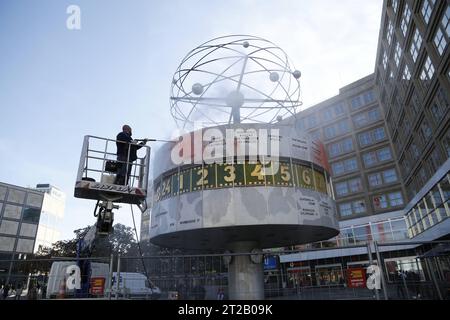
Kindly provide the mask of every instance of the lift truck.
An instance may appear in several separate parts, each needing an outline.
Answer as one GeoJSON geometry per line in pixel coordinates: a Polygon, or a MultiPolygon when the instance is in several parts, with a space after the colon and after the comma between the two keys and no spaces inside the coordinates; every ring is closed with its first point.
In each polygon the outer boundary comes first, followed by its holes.
{"type": "MultiPolygon", "coordinates": [[[[81,289],[77,290],[77,295],[84,297],[88,295],[91,270],[91,262],[87,259],[79,259],[90,257],[97,238],[107,236],[113,232],[114,210],[119,208],[119,203],[136,204],[143,213],[147,208],[146,199],[147,195],[150,155],[150,147],[137,143],[143,140],[135,140],[131,143],[94,136],[86,135],[84,139],[80,159],[74,193],[75,197],[97,201],[94,211],[94,215],[97,219],[96,223],[88,231],[77,243],[77,265],[80,269],[81,279],[81,289]],[[132,145],[138,146],[137,161],[118,161],[116,155],[116,143],[128,143],[128,159],[130,159],[130,152],[132,145]],[[126,175],[124,180],[126,184],[122,185],[116,184],[116,177],[120,166],[130,167],[132,170],[126,170],[126,175]]],[[[156,141],[153,139],[142,139],[148,141],[156,141]]]]}
{"type": "MultiPolygon", "coordinates": [[[[75,188],[74,197],[80,198],[98,200],[93,214],[97,218],[96,227],[96,235],[101,236],[106,236],[112,232],[112,227],[114,219],[114,215],[113,210],[119,208],[118,203],[134,204],[138,206],[143,213],[147,207],[146,199],[147,195],[150,154],[150,147],[138,143],[139,140],[135,140],[131,143],[93,136],[85,136],[81,153],[75,188]],[[140,147],[136,162],[126,161],[120,161],[116,160],[116,143],[124,143],[129,144],[128,149],[128,160],[132,145],[140,147]],[[125,185],[115,184],[117,174],[120,166],[131,166],[131,170],[126,170],[125,185]]],[[[147,141],[153,141],[153,139],[144,139],[147,141]]]]}

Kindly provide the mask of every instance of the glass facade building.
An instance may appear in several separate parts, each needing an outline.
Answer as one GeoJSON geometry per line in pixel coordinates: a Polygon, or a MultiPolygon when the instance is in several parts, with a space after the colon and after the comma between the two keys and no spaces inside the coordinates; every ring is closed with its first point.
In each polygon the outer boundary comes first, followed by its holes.
{"type": "Polygon", "coordinates": [[[14,264],[11,260],[19,260],[26,259],[27,255],[37,251],[40,245],[45,245],[49,246],[53,243],[59,240],[60,234],[57,230],[58,225],[64,214],[64,207],[65,197],[63,193],[50,185],[38,185],[36,189],[25,188],[0,182],[0,258],[1,262],[0,269],[0,280],[5,281],[12,278],[17,270],[14,269],[14,264]]]}
{"type": "Polygon", "coordinates": [[[295,125],[305,130],[325,144],[332,170],[334,192],[341,223],[341,234],[334,239],[321,243],[326,245],[355,244],[360,239],[386,241],[412,238],[448,217],[448,196],[446,189],[448,178],[445,171],[432,188],[428,185],[424,199],[412,199],[418,194],[450,157],[450,69],[448,45],[450,34],[450,3],[445,1],[384,0],[383,9],[375,70],[374,74],[359,80],[341,89],[339,95],[299,113],[295,125]],[[384,222],[380,222],[380,226],[389,226],[392,219],[402,224],[401,231],[397,229],[381,233],[369,223],[361,222],[361,217],[368,217],[389,212],[394,213],[384,222]],[[351,230],[347,226],[352,220],[357,220],[351,230]],[[412,209],[404,210],[408,206],[412,209]]]}
{"type": "Polygon", "coordinates": [[[339,95],[303,111],[286,121],[305,131],[324,144],[331,170],[335,197],[340,220],[348,220],[393,211],[397,211],[405,206],[405,189],[399,177],[399,167],[393,155],[393,146],[387,134],[387,130],[379,100],[374,75],[370,75],[341,89],[339,95]]]}
{"type": "Polygon", "coordinates": [[[40,247],[51,247],[52,244],[60,239],[61,235],[59,228],[64,217],[65,203],[65,194],[57,188],[48,184],[38,184],[35,190],[37,190],[44,193],[44,197],[36,240],[34,251],[38,251],[40,247]]]}

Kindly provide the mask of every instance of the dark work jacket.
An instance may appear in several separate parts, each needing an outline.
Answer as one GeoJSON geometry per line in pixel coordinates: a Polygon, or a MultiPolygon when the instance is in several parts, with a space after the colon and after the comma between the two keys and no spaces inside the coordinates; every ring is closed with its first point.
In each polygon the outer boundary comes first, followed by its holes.
{"type": "MultiPolygon", "coordinates": [[[[128,149],[130,145],[130,144],[133,140],[130,135],[124,132],[121,132],[117,135],[116,140],[120,141],[127,142],[127,143],[116,142],[117,150],[117,156],[126,159],[128,155],[128,149]]],[[[137,150],[141,148],[143,146],[141,145],[131,145],[129,161],[134,162],[137,158],[137,150]]]]}

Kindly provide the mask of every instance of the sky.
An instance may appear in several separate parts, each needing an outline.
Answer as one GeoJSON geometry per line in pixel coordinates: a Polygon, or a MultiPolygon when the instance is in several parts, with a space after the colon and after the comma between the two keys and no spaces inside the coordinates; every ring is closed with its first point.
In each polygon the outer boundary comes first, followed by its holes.
{"type": "MultiPolygon", "coordinates": [[[[83,0],[0,0],[0,182],[33,188],[37,183],[50,183],[66,193],[65,217],[60,227],[63,239],[74,238],[73,230],[93,224],[95,201],[74,198],[73,191],[83,138],[88,135],[114,138],[126,122],[133,126],[133,137],[169,139],[177,126],[170,114],[169,96],[172,77],[183,57],[196,46],[215,37],[233,34],[249,34],[270,40],[285,51],[301,74],[302,100],[305,108],[337,95],[340,88],[374,72],[378,36],[381,16],[382,0],[227,0],[153,1],[83,0]],[[81,13],[81,29],[69,30],[65,24],[70,15],[66,11],[70,5],[78,5],[81,13]]],[[[125,206],[115,212],[115,222],[133,226],[129,206],[125,206]]],[[[135,212],[139,231],[140,213],[136,208],[135,212]]],[[[151,143],[152,153],[158,149],[158,143],[151,143]]]]}

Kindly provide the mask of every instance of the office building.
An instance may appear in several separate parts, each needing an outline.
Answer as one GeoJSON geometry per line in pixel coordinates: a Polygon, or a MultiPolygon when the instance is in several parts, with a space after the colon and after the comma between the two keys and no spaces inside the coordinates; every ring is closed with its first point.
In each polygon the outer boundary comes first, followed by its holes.
{"type": "Polygon", "coordinates": [[[44,198],[39,223],[36,239],[36,243],[34,247],[34,252],[36,252],[42,247],[51,247],[53,243],[61,239],[61,233],[60,228],[64,217],[65,203],[65,199],[66,197],[64,193],[56,187],[49,184],[38,184],[35,189],[36,190],[44,193],[44,198]]]}
{"type": "Polygon", "coordinates": [[[8,282],[13,281],[16,276],[20,276],[21,272],[12,260],[26,260],[27,256],[38,250],[39,245],[44,245],[49,246],[59,239],[60,234],[57,230],[64,213],[64,201],[65,197],[63,193],[50,185],[38,185],[36,189],[25,188],[0,182],[0,280],[8,282]]]}
{"type": "Polygon", "coordinates": [[[413,238],[422,233],[421,239],[434,240],[444,236],[450,230],[445,228],[441,232],[426,236],[423,232],[446,219],[450,214],[448,206],[449,194],[449,166],[448,159],[450,155],[450,109],[449,105],[450,81],[449,56],[450,28],[450,6],[448,1],[425,0],[421,1],[401,1],[396,0],[385,2],[382,16],[375,72],[376,82],[384,112],[389,135],[393,145],[396,158],[401,169],[400,173],[405,186],[408,205],[405,213],[407,218],[409,237],[413,238]]]}
{"type": "MultiPolygon", "coordinates": [[[[381,249],[389,252],[390,259],[384,259],[387,282],[393,282],[392,274],[401,269],[417,272],[422,281],[431,279],[431,270],[424,257],[423,248],[417,241],[445,240],[450,239],[450,162],[450,109],[449,105],[450,79],[449,59],[450,25],[450,2],[430,0],[415,1],[384,0],[374,74],[341,89],[339,95],[298,114],[295,123],[320,140],[325,144],[332,170],[335,196],[340,219],[340,236],[312,247],[334,247],[363,244],[371,240],[382,242],[400,241],[412,244],[381,249]]],[[[328,250],[321,253],[281,255],[280,260],[287,282],[295,286],[297,282],[308,281],[312,285],[335,285],[344,274],[343,269],[367,265],[367,251],[359,249],[346,250],[328,250]],[[314,281],[306,276],[312,271],[316,271],[314,281]]],[[[449,261],[445,257],[436,262],[437,281],[445,278],[445,270],[450,268],[449,261]]],[[[440,253],[433,251],[432,257],[440,253]]]]}

